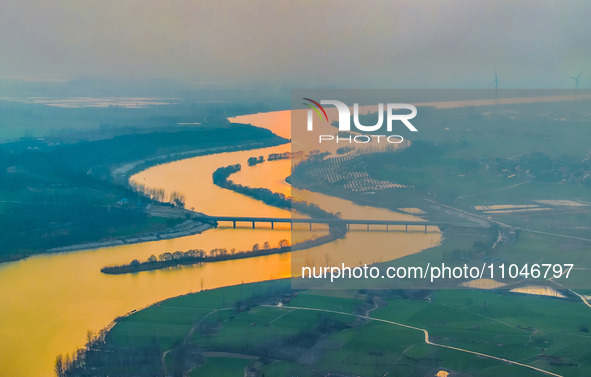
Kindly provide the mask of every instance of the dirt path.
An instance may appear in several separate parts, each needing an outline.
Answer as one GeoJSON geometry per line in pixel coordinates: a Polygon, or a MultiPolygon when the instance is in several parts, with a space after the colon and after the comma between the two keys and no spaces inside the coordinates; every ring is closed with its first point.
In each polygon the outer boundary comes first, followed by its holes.
{"type": "Polygon", "coordinates": [[[480,220],[484,220],[487,224],[493,222],[506,227],[511,227],[510,225],[506,224],[481,216],[453,207],[428,199],[423,199],[425,200],[432,203],[455,211],[461,213],[470,217],[476,218],[480,220]]]}
{"type": "Polygon", "coordinates": [[[522,182],[511,186],[499,189],[489,191],[478,193],[468,195],[460,197],[455,198],[457,199],[461,199],[490,193],[501,191],[509,189],[525,184],[529,183],[531,182],[525,181],[527,182],[522,182]]]}
{"type": "Polygon", "coordinates": [[[589,307],[591,307],[591,304],[581,295],[575,292],[570,289],[569,290],[570,292],[576,295],[589,307]]]}
{"type": "MultiPolygon", "coordinates": [[[[217,309],[212,311],[207,314],[198,322],[193,326],[185,337],[183,341],[182,345],[185,345],[189,338],[204,320],[211,315],[218,312],[218,311],[225,310],[230,310],[233,308],[225,308],[221,309],[217,309]]],[[[165,360],[167,354],[169,354],[172,350],[173,349],[165,351],[162,355],[161,360],[162,367],[164,372],[164,376],[168,376],[165,360]]]]}
{"type": "Polygon", "coordinates": [[[516,227],[514,228],[517,229],[524,231],[541,234],[559,237],[573,239],[591,242],[591,239],[573,236],[570,236],[553,233],[528,229],[516,227]]]}
{"type": "MultiPolygon", "coordinates": [[[[490,355],[445,345],[435,343],[429,340],[429,334],[427,330],[420,328],[395,322],[383,319],[374,318],[350,313],[335,311],[324,309],[297,307],[290,307],[297,310],[304,310],[324,312],[344,315],[353,316],[366,319],[390,324],[406,328],[423,332],[425,337],[425,343],[430,345],[454,350],[496,360],[530,369],[549,375],[557,377],[563,377],[563,376],[529,365],[490,355]]],[[[261,305],[268,307],[275,307],[277,306],[265,305],[261,305]]]]}
{"type": "Polygon", "coordinates": [[[372,300],[374,304],[374,307],[367,310],[365,314],[365,317],[370,317],[371,312],[379,308],[377,301],[372,296],[372,300]]]}
{"type": "Polygon", "coordinates": [[[269,322],[269,326],[270,325],[274,322],[278,320],[284,316],[292,312],[294,310],[285,310],[287,311],[278,317],[269,322]]]}

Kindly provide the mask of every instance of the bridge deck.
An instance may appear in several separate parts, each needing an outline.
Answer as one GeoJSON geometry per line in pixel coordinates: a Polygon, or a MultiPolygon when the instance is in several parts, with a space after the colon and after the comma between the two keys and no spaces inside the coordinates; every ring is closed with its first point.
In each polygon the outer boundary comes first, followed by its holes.
{"type": "MultiPolygon", "coordinates": [[[[324,218],[326,219],[312,218],[284,218],[262,217],[250,217],[228,216],[205,216],[201,218],[206,221],[217,222],[222,221],[239,222],[282,223],[320,224],[324,224],[371,225],[410,225],[429,226],[450,225],[455,223],[434,222],[426,221],[387,220],[348,219],[324,218]]],[[[456,225],[471,226],[475,226],[475,224],[454,224],[456,225]]]]}

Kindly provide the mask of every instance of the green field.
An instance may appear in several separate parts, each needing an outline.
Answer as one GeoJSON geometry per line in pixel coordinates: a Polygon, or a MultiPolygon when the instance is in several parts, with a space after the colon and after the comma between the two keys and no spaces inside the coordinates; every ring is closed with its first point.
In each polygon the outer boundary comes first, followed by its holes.
{"type": "Polygon", "coordinates": [[[213,357],[211,358],[207,358],[207,364],[193,369],[189,375],[191,377],[205,377],[212,376],[227,377],[244,376],[244,368],[249,365],[252,361],[247,359],[226,358],[218,357],[213,357]]]}
{"type": "MultiPolygon", "coordinates": [[[[289,291],[289,280],[283,280],[229,287],[173,298],[119,320],[107,337],[107,345],[114,347],[141,348],[156,340],[162,352],[184,346],[193,356],[202,352],[225,352],[227,356],[208,357],[198,365],[194,356],[194,364],[188,368],[192,376],[221,375],[243,375],[246,365],[267,377],[293,375],[314,377],[332,373],[366,376],[400,375],[409,376],[422,376],[434,369],[445,368],[475,376],[523,375],[540,376],[545,374],[528,368],[457,350],[426,344],[422,329],[428,331],[431,342],[519,362],[566,376],[583,376],[591,373],[591,336],[588,329],[591,324],[591,310],[580,301],[482,290],[439,290],[421,298],[402,298],[394,291],[374,291],[371,297],[352,291],[300,291],[283,306],[263,306],[284,298],[289,291]],[[380,307],[371,313],[372,321],[361,320],[357,317],[372,308],[374,298],[380,307]],[[258,361],[243,359],[244,355],[256,356],[258,361]],[[387,321],[417,328],[407,328],[387,321]]],[[[167,368],[174,368],[173,357],[167,357],[167,368]]]]}
{"type": "MultiPolygon", "coordinates": [[[[574,270],[569,279],[521,280],[521,286],[535,283],[561,289],[569,298],[562,298],[517,294],[507,290],[441,289],[404,290],[412,283],[403,280],[395,289],[352,290],[292,290],[288,280],[227,287],[170,299],[119,319],[86,369],[105,375],[129,367],[120,360],[132,360],[135,370],[185,372],[191,375],[245,375],[245,369],[257,377],[309,376],[318,377],[332,373],[365,377],[433,375],[440,367],[473,376],[544,376],[546,371],[563,376],[591,376],[591,309],[565,288],[586,287],[588,270],[574,270]],[[103,359],[110,360],[115,353],[118,360],[105,363],[103,359]]],[[[537,105],[522,105],[515,121],[508,114],[486,116],[470,109],[434,111],[432,115],[450,115],[456,126],[434,121],[420,125],[421,132],[411,147],[397,154],[378,154],[367,167],[370,177],[413,186],[393,193],[381,192],[363,198],[322,182],[304,182],[310,189],[344,197],[366,204],[391,208],[418,207],[426,212],[425,219],[466,223],[473,214],[492,226],[470,227],[442,225],[443,241],[436,247],[381,265],[418,266],[443,263],[460,265],[489,262],[512,264],[573,263],[578,267],[591,269],[591,243],[585,240],[591,226],[590,207],[551,206],[545,212],[485,213],[474,206],[535,204],[537,200],[591,201],[591,188],[582,177],[589,164],[582,158],[588,151],[588,144],[580,135],[585,125],[581,120],[567,120],[558,129],[555,122],[530,119],[541,108],[537,105]]],[[[454,288],[463,281],[451,281],[454,288]]]]}

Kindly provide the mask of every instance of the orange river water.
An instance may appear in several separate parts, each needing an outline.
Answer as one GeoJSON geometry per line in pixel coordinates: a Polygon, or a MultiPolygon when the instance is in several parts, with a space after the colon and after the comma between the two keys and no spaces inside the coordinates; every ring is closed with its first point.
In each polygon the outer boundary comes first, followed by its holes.
{"type": "MultiPolygon", "coordinates": [[[[204,290],[243,283],[290,277],[292,257],[290,253],[163,270],[113,276],[102,274],[99,269],[107,265],[127,263],[134,259],[145,260],[151,255],[180,250],[221,248],[247,250],[255,243],[277,245],[280,240],[287,239],[292,242],[326,234],[322,226],[311,231],[305,226],[290,232],[288,224],[276,225],[274,230],[263,228],[252,229],[246,225],[235,229],[223,225],[200,234],[174,239],[64,253],[40,255],[23,260],[0,265],[0,376],[52,377],[56,354],[70,352],[84,344],[87,330],[96,331],[106,326],[115,318],[131,311],[168,298],[200,290],[202,283],[204,290]]],[[[283,180],[290,174],[291,162],[287,160],[267,162],[251,167],[246,164],[248,157],[290,151],[290,143],[260,150],[223,153],[188,159],[153,167],[130,178],[151,187],[165,188],[166,192],[179,191],[186,195],[186,207],[211,215],[291,217],[291,212],[265,205],[261,202],[215,186],[212,182],[212,173],[219,167],[241,162],[243,169],[230,178],[236,182],[255,187],[264,187],[318,204],[324,209],[334,212],[340,211],[344,218],[408,219],[412,216],[375,208],[360,207],[346,200],[301,190],[294,190],[283,180]]],[[[350,265],[395,259],[437,245],[441,237],[439,232],[422,233],[370,232],[352,231],[343,239],[308,250],[298,252],[300,261],[305,257],[320,259],[328,253],[333,259],[350,265]],[[379,245],[396,244],[396,250],[385,255],[379,245]]],[[[266,127],[281,136],[290,138],[290,111],[284,111],[237,117],[231,121],[266,127]]]]}

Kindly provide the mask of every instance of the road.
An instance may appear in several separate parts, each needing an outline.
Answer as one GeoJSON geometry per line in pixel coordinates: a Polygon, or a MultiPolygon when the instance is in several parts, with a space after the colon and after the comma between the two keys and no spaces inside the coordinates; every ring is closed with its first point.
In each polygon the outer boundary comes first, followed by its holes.
{"type": "MultiPolygon", "coordinates": [[[[324,309],[288,306],[284,308],[290,308],[296,310],[303,310],[323,312],[357,317],[371,321],[376,321],[402,327],[423,332],[425,339],[425,343],[430,345],[454,350],[496,360],[530,369],[552,376],[563,377],[562,375],[557,374],[535,367],[529,365],[490,355],[446,345],[438,344],[431,341],[430,342],[428,330],[424,329],[391,321],[383,319],[375,318],[363,315],[358,315],[351,313],[342,312],[324,309]]],[[[276,307],[278,306],[266,305],[261,305],[268,307],[276,307]]]]}
{"type": "Polygon", "coordinates": [[[428,199],[423,199],[432,203],[440,206],[445,207],[469,216],[480,219],[497,224],[504,227],[508,227],[523,231],[553,236],[571,239],[573,239],[591,242],[591,239],[573,236],[569,236],[560,234],[534,230],[524,228],[516,227],[491,219],[486,217],[474,214],[467,211],[461,210],[457,208],[442,204],[438,202],[428,199]]]}

